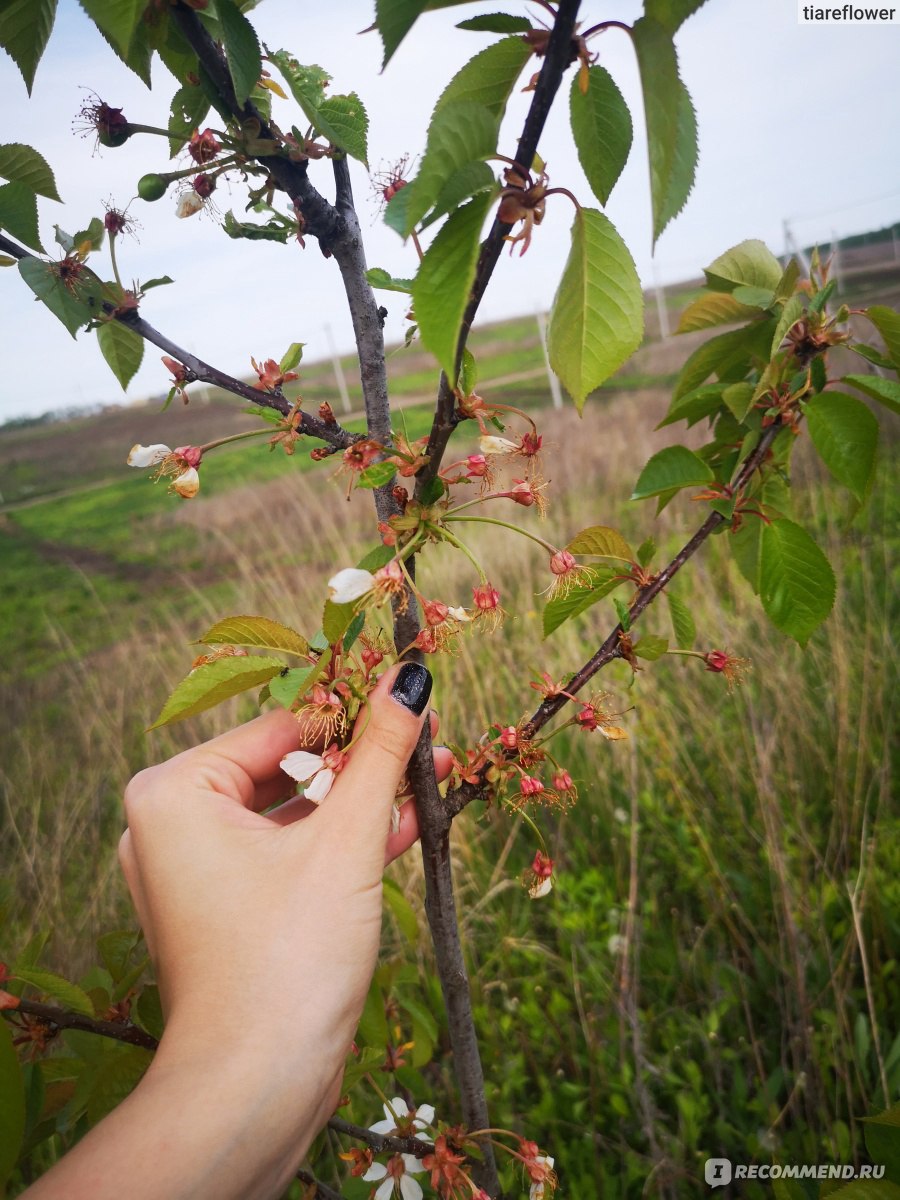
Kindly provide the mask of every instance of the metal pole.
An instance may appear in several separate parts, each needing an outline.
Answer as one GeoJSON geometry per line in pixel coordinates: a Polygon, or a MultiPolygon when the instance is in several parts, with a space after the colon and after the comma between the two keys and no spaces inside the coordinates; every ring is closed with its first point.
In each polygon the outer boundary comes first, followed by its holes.
{"type": "Polygon", "coordinates": [[[546,314],[539,311],[536,316],[550,390],[554,408],[563,409],[563,401],[559,379],[553,371],[550,363],[547,342],[547,323],[546,314]]]}
{"type": "Polygon", "coordinates": [[[324,328],[334,372],[336,382],[341,398],[344,413],[352,412],[352,407],[344,373],[334,342],[330,325],[325,324],[324,328]]]}

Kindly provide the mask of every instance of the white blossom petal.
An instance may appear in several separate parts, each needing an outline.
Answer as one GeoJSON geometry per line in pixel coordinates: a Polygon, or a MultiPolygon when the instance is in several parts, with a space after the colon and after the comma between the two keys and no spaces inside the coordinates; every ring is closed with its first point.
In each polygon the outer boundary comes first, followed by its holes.
{"type": "Polygon", "coordinates": [[[392,1097],[390,1108],[387,1105],[383,1106],[386,1116],[391,1116],[391,1109],[399,1122],[410,1115],[410,1110],[405,1100],[400,1097],[392,1097]]]}
{"type": "Polygon", "coordinates": [[[144,468],[159,464],[171,451],[168,446],[161,444],[146,446],[137,443],[131,448],[126,461],[129,466],[140,468],[144,468]]]}
{"type": "Polygon", "coordinates": [[[458,622],[465,623],[471,621],[471,618],[467,610],[463,607],[448,607],[448,615],[458,622]]]}
{"type": "Polygon", "coordinates": [[[399,1179],[400,1193],[403,1200],[422,1200],[423,1192],[419,1183],[405,1174],[399,1179]]]}
{"type": "Polygon", "coordinates": [[[394,1191],[394,1179],[391,1177],[387,1177],[378,1188],[375,1193],[374,1200],[389,1200],[394,1191]]]}
{"type": "Polygon", "coordinates": [[[540,898],[547,895],[552,889],[553,883],[551,875],[536,881],[529,886],[528,891],[529,897],[533,899],[540,898]]]}
{"type": "Polygon", "coordinates": [[[363,1181],[369,1182],[373,1182],[384,1178],[387,1173],[387,1169],[385,1165],[377,1161],[373,1163],[362,1177],[363,1181]]]}
{"type": "Polygon", "coordinates": [[[187,499],[192,498],[198,493],[200,486],[200,478],[197,469],[193,467],[189,467],[173,480],[171,487],[180,496],[187,499]]]}
{"type": "Polygon", "coordinates": [[[328,581],[329,597],[334,604],[348,603],[361,597],[371,590],[374,584],[374,577],[370,572],[356,568],[345,568],[338,572],[328,581]]]}
{"type": "Polygon", "coordinates": [[[388,1135],[393,1133],[396,1128],[396,1122],[393,1117],[379,1121],[369,1127],[370,1132],[382,1135],[388,1135]]]}
{"type": "Polygon", "coordinates": [[[627,943],[624,936],[617,934],[612,934],[607,941],[607,948],[610,954],[617,955],[625,950],[627,943]]]}
{"type": "Polygon", "coordinates": [[[304,792],[305,798],[318,805],[326,798],[330,791],[334,781],[335,774],[332,769],[326,768],[318,772],[312,782],[306,785],[304,792]]]}
{"type": "Polygon", "coordinates": [[[483,454],[488,455],[499,455],[514,453],[518,448],[516,444],[508,439],[493,435],[486,435],[479,438],[479,445],[483,454]]]}
{"type": "Polygon", "coordinates": [[[321,756],[310,753],[306,751],[299,750],[286,754],[280,763],[281,769],[297,782],[302,783],[309,779],[323,768],[323,760],[321,756]]]}
{"type": "Polygon", "coordinates": [[[406,1172],[412,1174],[422,1173],[425,1169],[420,1159],[413,1155],[403,1153],[401,1157],[403,1161],[406,1172]]]}
{"type": "MultiPolygon", "coordinates": [[[[544,1200],[545,1194],[545,1181],[541,1180],[532,1183],[530,1189],[529,1196],[529,1200],[544,1200]]],[[[538,1163],[545,1164],[552,1169],[555,1159],[551,1156],[547,1156],[537,1155],[534,1161],[538,1163]]]]}
{"type": "Polygon", "coordinates": [[[191,189],[190,191],[185,192],[179,197],[176,208],[176,216],[179,218],[186,218],[202,210],[204,205],[203,200],[195,190],[191,189]]]}
{"type": "Polygon", "coordinates": [[[434,1123],[435,1113],[435,1109],[433,1105],[429,1104],[424,1104],[417,1107],[416,1112],[416,1119],[415,1123],[416,1127],[423,1128],[434,1123]]]}

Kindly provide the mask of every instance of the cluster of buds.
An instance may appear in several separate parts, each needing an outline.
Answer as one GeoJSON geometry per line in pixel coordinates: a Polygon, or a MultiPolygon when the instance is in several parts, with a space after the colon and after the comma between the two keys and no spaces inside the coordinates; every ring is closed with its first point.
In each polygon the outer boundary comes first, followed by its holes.
{"type": "Polygon", "coordinates": [[[164,477],[172,479],[169,489],[187,500],[196,496],[200,488],[199,469],[203,449],[192,446],[184,446],[171,450],[168,446],[161,444],[146,446],[135,444],[127,456],[127,465],[138,468],[156,467],[153,477],[154,481],[164,477]]]}
{"type": "Polygon", "coordinates": [[[266,359],[260,364],[251,356],[251,364],[259,379],[260,387],[265,390],[272,392],[279,391],[285,382],[289,382],[298,379],[299,375],[293,371],[283,371],[278,363],[273,359],[266,359]]]}

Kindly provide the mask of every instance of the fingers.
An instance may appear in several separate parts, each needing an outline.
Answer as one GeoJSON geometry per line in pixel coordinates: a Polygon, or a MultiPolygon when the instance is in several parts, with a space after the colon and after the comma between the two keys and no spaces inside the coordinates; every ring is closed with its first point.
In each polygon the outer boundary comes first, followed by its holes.
{"type": "Polygon", "coordinates": [[[330,824],[351,825],[365,835],[386,833],[388,815],[409,757],[418,739],[431,690],[431,675],[424,667],[414,663],[405,663],[386,672],[370,695],[363,731],[323,805],[322,815],[330,824]]]}

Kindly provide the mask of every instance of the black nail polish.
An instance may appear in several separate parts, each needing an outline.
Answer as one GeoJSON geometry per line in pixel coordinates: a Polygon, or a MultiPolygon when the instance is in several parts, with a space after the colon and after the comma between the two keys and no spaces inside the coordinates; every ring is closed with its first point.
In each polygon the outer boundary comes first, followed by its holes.
{"type": "Polygon", "coordinates": [[[423,712],[428,702],[431,693],[433,680],[429,671],[420,664],[409,662],[402,665],[390,692],[393,698],[418,716],[423,712]]]}

